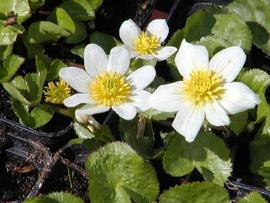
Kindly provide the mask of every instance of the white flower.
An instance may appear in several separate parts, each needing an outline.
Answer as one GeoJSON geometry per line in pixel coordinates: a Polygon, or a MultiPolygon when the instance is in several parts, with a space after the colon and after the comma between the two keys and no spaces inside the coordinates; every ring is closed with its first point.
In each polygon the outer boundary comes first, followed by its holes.
{"type": "Polygon", "coordinates": [[[141,29],[137,26],[133,20],[130,19],[123,22],[120,28],[119,33],[121,39],[127,47],[129,49],[131,58],[137,57],[148,60],[153,59],[160,61],[165,60],[177,51],[176,47],[168,46],[162,47],[161,44],[166,38],[169,32],[169,29],[165,19],[158,19],[151,21],[147,27],[145,32],[141,31],[141,29]]]}
{"type": "Polygon", "coordinates": [[[245,53],[240,47],[234,46],[223,50],[217,53],[209,62],[208,53],[205,47],[190,44],[183,40],[175,59],[178,70],[183,77],[183,81],[176,82],[161,86],[154,92],[150,98],[149,103],[152,108],[165,112],[178,112],[172,124],[173,128],[179,133],[183,135],[188,142],[193,142],[205,119],[211,124],[215,126],[222,126],[231,124],[228,114],[235,114],[254,107],[260,102],[258,96],[244,84],[240,82],[232,82],[236,77],[245,63],[246,57],[245,53]]]}
{"type": "Polygon", "coordinates": [[[69,67],[61,69],[59,73],[60,77],[74,89],[79,92],[69,97],[64,100],[64,105],[68,107],[74,107],[80,104],[86,104],[76,110],[76,115],[91,115],[105,112],[112,108],[121,118],[128,120],[133,119],[138,111],[144,111],[148,109],[148,100],[151,94],[143,89],[149,85],[153,80],[156,74],[155,69],[151,66],[144,66],[127,76],[125,74],[129,67],[130,59],[128,50],[124,46],[119,46],[112,49],[108,57],[102,48],[95,44],[90,44],[85,47],[84,56],[85,70],[74,67],[69,67]]]}

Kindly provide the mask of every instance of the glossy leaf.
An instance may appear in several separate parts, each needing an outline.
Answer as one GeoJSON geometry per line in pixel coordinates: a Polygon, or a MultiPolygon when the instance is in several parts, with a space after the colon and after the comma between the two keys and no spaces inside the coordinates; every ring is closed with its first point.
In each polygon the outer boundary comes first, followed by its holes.
{"type": "Polygon", "coordinates": [[[109,54],[111,49],[116,46],[117,42],[117,41],[113,36],[103,33],[96,31],[94,32],[90,35],[89,42],[92,43],[98,44],[98,45],[102,47],[107,54],[109,54]]]}
{"type": "Polygon", "coordinates": [[[0,83],[4,82],[8,82],[15,74],[20,67],[24,61],[24,58],[20,57],[16,55],[12,55],[7,58],[7,59],[3,61],[3,65],[0,65],[0,83]]]}
{"type": "Polygon", "coordinates": [[[155,172],[152,166],[146,162],[127,144],[119,142],[115,142],[98,149],[96,152],[90,154],[86,163],[86,169],[89,179],[89,196],[92,203],[108,202],[109,203],[131,203],[131,199],[135,202],[146,203],[155,201],[159,192],[159,188],[155,172]]]}
{"type": "Polygon", "coordinates": [[[223,186],[224,183],[230,175],[232,170],[232,164],[229,156],[229,152],[221,138],[217,137],[214,133],[208,132],[201,132],[196,138],[194,142],[190,143],[186,142],[183,136],[173,132],[174,137],[171,141],[163,158],[163,166],[166,172],[173,176],[180,177],[184,175],[189,174],[195,168],[204,176],[205,180],[218,184],[223,186]]]}
{"type": "Polygon", "coordinates": [[[76,196],[69,193],[59,192],[54,192],[56,193],[51,193],[45,196],[41,196],[35,197],[30,198],[24,201],[23,203],[83,203],[83,200],[80,198],[76,196]]]}
{"type": "Polygon", "coordinates": [[[3,0],[5,1],[1,1],[0,6],[0,19],[5,19],[7,14],[8,13],[12,11],[17,15],[17,21],[21,23],[22,22],[29,18],[31,15],[30,11],[30,7],[28,3],[28,0],[3,0]]]}
{"type": "Polygon", "coordinates": [[[227,191],[222,187],[212,183],[205,182],[199,183],[201,182],[196,182],[194,183],[184,184],[180,186],[176,186],[167,190],[161,194],[160,199],[160,203],[178,203],[193,202],[208,203],[212,202],[225,203],[229,203],[229,199],[227,191]]]}
{"type": "Polygon", "coordinates": [[[270,2],[266,0],[235,0],[226,7],[231,11],[234,12],[247,23],[252,32],[253,38],[253,43],[259,48],[267,54],[270,55],[270,26],[269,22],[270,16],[269,9],[270,11],[270,2]]]}
{"type": "Polygon", "coordinates": [[[73,18],[78,20],[87,21],[91,20],[95,18],[95,14],[93,9],[89,1],[87,0],[64,0],[64,2],[59,6],[61,7],[67,11],[73,18]]]}
{"type": "Polygon", "coordinates": [[[66,43],[71,44],[76,44],[84,40],[87,36],[87,29],[85,25],[80,21],[76,20],[74,21],[75,23],[75,32],[70,35],[70,36],[65,39],[66,43]]]}
{"type": "Polygon", "coordinates": [[[59,26],[51,22],[47,21],[42,21],[38,22],[34,22],[33,24],[31,24],[28,30],[27,37],[28,42],[31,43],[42,43],[46,42],[55,41],[61,37],[66,37],[70,35],[70,33],[59,26]]]}
{"type": "Polygon", "coordinates": [[[29,107],[26,105],[14,99],[12,101],[12,107],[16,115],[19,119],[20,122],[30,127],[34,128],[38,128],[44,125],[50,121],[52,119],[54,112],[53,108],[50,105],[46,104],[40,104],[34,108],[33,109],[30,113],[29,111],[29,107]]]}
{"type": "Polygon", "coordinates": [[[267,202],[259,193],[255,192],[252,192],[250,193],[243,198],[238,201],[238,203],[267,203],[267,202]]]}

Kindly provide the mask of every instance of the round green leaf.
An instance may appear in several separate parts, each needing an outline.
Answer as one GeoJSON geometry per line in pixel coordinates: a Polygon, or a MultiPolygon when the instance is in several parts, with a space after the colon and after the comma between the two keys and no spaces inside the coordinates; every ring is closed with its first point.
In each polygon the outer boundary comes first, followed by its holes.
{"type": "Polygon", "coordinates": [[[267,54],[270,55],[270,23],[269,24],[270,18],[270,1],[266,0],[235,0],[226,7],[231,11],[234,12],[247,23],[252,32],[253,36],[253,43],[263,51],[267,54]]]}
{"type": "Polygon", "coordinates": [[[51,193],[45,196],[42,196],[30,198],[24,201],[23,203],[83,203],[83,200],[81,198],[77,197],[74,195],[67,193],[61,192],[57,192],[55,193],[51,193]]]}
{"type": "Polygon", "coordinates": [[[75,32],[68,37],[67,37],[65,41],[67,42],[65,43],[72,44],[76,44],[80,42],[86,38],[87,36],[87,29],[85,25],[81,21],[75,20],[75,32]]]}
{"type": "Polygon", "coordinates": [[[85,21],[91,20],[95,18],[95,14],[93,9],[89,1],[87,0],[64,0],[64,2],[59,6],[61,7],[67,11],[74,19],[85,21]]]}
{"type": "Polygon", "coordinates": [[[147,203],[155,201],[159,191],[157,179],[154,169],[150,164],[146,162],[127,144],[119,142],[115,142],[100,148],[89,156],[86,163],[86,168],[90,183],[89,188],[89,195],[92,203],[108,202],[109,203],[131,203],[131,198],[134,202],[147,203]]]}
{"type": "Polygon", "coordinates": [[[6,15],[10,12],[13,11],[17,16],[17,21],[21,23],[22,22],[29,18],[31,15],[30,11],[30,7],[28,3],[28,0],[2,0],[0,4],[0,19],[6,19],[6,15]]]}
{"type": "Polygon", "coordinates": [[[180,186],[176,186],[173,188],[171,188],[163,193],[160,197],[160,203],[184,203],[188,202],[209,203],[225,203],[229,202],[228,194],[226,190],[222,187],[215,184],[206,182],[202,182],[202,183],[197,182],[195,183],[185,184],[180,186]]]}
{"type": "Polygon", "coordinates": [[[163,166],[167,173],[171,174],[173,176],[182,176],[187,174],[191,172],[195,167],[204,176],[205,180],[213,182],[222,186],[229,176],[232,170],[231,165],[232,167],[231,161],[229,155],[229,151],[226,147],[222,139],[218,138],[214,133],[208,132],[201,132],[196,138],[194,142],[190,143],[185,141],[184,137],[176,133],[170,133],[175,135],[171,141],[163,158],[163,166]]]}
{"type": "Polygon", "coordinates": [[[75,33],[76,27],[75,23],[69,14],[62,8],[55,8],[51,13],[48,19],[50,21],[58,25],[62,28],[72,33],[75,33]]]}
{"type": "Polygon", "coordinates": [[[251,193],[247,195],[242,199],[240,199],[238,203],[267,203],[267,202],[259,193],[255,192],[251,192],[251,193]]]}
{"type": "Polygon", "coordinates": [[[28,30],[27,37],[28,42],[31,43],[40,43],[52,41],[55,41],[61,37],[66,37],[70,35],[71,34],[59,26],[51,22],[47,21],[41,21],[39,22],[35,22],[32,24],[30,26],[28,30]]]}

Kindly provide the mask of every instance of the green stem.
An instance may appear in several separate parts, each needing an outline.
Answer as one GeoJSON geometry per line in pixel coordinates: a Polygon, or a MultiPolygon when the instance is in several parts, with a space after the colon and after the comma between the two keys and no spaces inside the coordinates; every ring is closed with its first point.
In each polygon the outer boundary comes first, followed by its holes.
{"type": "Polygon", "coordinates": [[[60,107],[54,106],[54,108],[55,112],[67,117],[73,118],[69,111],[66,109],[60,107]]]}

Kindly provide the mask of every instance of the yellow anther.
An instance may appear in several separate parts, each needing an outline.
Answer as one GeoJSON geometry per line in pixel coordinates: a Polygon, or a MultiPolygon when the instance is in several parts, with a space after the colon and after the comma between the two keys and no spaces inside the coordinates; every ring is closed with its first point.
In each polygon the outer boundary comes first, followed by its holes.
{"type": "Polygon", "coordinates": [[[67,83],[62,80],[59,81],[54,83],[55,82],[49,82],[47,87],[44,88],[45,101],[48,102],[55,104],[63,104],[64,99],[71,96],[71,90],[67,83]]]}
{"type": "Polygon", "coordinates": [[[156,53],[158,47],[160,47],[160,43],[157,37],[148,34],[144,32],[142,32],[137,39],[136,39],[134,43],[135,49],[138,53],[143,55],[154,54],[156,53]]]}

